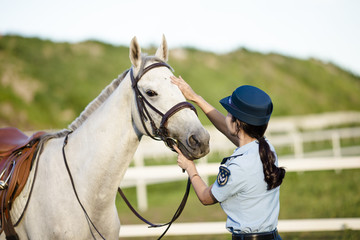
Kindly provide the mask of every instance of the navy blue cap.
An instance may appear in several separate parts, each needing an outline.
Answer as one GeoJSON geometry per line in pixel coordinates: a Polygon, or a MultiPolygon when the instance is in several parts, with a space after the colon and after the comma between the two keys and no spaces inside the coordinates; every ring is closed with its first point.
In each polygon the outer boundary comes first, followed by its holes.
{"type": "Polygon", "coordinates": [[[223,98],[220,102],[225,109],[235,117],[241,121],[247,123],[251,125],[260,126],[264,125],[268,123],[273,109],[273,105],[271,99],[267,93],[256,87],[248,85],[244,85],[239,87],[233,92],[231,96],[223,98]]]}

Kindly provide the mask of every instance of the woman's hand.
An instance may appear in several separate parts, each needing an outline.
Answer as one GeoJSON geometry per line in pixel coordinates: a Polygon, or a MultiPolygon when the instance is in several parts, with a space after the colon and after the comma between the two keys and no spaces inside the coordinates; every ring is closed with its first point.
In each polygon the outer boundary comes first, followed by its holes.
{"type": "Polygon", "coordinates": [[[184,170],[186,170],[189,174],[189,170],[192,168],[195,168],[195,166],[194,162],[188,159],[184,156],[179,148],[175,145],[173,147],[176,151],[178,154],[178,158],[177,160],[178,166],[184,170]]]}
{"type": "Polygon", "coordinates": [[[171,82],[179,87],[179,89],[180,89],[187,100],[193,101],[195,102],[198,96],[193,90],[188,83],[184,81],[180,75],[178,79],[176,76],[171,76],[171,82]]]}
{"type": "Polygon", "coordinates": [[[184,156],[176,145],[172,146],[176,151],[178,154],[178,158],[177,162],[180,167],[184,170],[186,170],[189,176],[189,178],[196,193],[200,201],[203,205],[209,205],[213,204],[217,202],[216,198],[211,193],[212,184],[209,188],[206,184],[201,178],[197,171],[195,164],[193,161],[189,160],[184,156]]]}

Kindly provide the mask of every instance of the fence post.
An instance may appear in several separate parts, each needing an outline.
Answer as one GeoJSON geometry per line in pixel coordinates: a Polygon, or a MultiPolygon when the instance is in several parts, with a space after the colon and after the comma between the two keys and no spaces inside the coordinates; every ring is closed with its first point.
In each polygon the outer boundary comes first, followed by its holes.
{"type": "MultiPolygon", "coordinates": [[[[143,212],[147,210],[148,209],[147,198],[147,187],[144,178],[140,178],[136,180],[136,191],[138,207],[139,211],[143,212]]],[[[144,167],[144,154],[140,150],[139,148],[134,157],[135,168],[136,167],[144,167]]]]}
{"type": "Polygon", "coordinates": [[[295,158],[302,158],[304,157],[303,142],[301,134],[297,130],[293,130],[292,133],[293,138],[294,142],[294,150],[295,158]]]}
{"type": "Polygon", "coordinates": [[[332,139],[333,153],[334,157],[341,157],[342,153],[341,155],[341,148],[340,137],[338,132],[333,132],[332,135],[332,139]]]}
{"type": "Polygon", "coordinates": [[[148,209],[147,198],[147,186],[144,179],[142,178],[138,180],[137,181],[136,191],[137,197],[138,207],[139,211],[143,212],[147,210],[148,209]]]}

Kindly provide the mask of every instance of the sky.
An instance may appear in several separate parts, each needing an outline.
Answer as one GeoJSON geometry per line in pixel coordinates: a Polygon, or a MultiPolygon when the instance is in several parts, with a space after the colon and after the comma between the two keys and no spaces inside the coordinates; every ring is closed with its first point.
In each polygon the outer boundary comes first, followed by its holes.
{"type": "Polygon", "coordinates": [[[136,36],[141,46],[159,45],[163,34],[166,38],[170,49],[181,47],[193,47],[203,50],[218,53],[225,53],[243,47],[253,51],[265,53],[273,52],[302,59],[315,58],[325,62],[331,62],[355,74],[360,76],[360,0],[354,0],[177,0],[63,0],[59,1],[43,0],[0,0],[0,35],[15,34],[30,37],[37,37],[58,42],[77,42],[90,39],[97,40],[116,45],[129,46],[131,39],[136,36]]]}

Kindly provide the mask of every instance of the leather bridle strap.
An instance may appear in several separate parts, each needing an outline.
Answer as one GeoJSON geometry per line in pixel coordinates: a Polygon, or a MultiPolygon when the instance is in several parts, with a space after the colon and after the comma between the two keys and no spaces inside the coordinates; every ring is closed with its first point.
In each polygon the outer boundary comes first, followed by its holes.
{"type": "MultiPolygon", "coordinates": [[[[132,83],[133,88],[135,93],[136,101],[142,124],[147,134],[152,138],[156,140],[160,140],[167,141],[169,138],[166,126],[168,119],[172,116],[177,112],[184,108],[189,108],[197,114],[195,107],[191,104],[187,102],[182,102],[177,104],[169,110],[164,114],[162,113],[148,102],[141,93],[137,86],[137,83],[145,73],[154,68],[164,66],[170,69],[172,68],[164,62],[159,62],[151,65],[147,67],[135,78],[134,77],[132,67],[130,70],[130,75],[132,83]],[[148,111],[145,104],[162,117],[162,120],[159,128],[157,128],[148,111]],[[149,119],[152,127],[153,134],[150,134],[146,126],[144,121],[149,119]]],[[[189,195],[191,183],[190,179],[188,179],[186,190],[182,200],[179,206],[172,219],[168,223],[162,224],[154,224],[148,221],[141,216],[131,205],[120,188],[118,188],[118,191],[128,206],[133,212],[136,216],[146,223],[150,225],[149,227],[158,227],[167,226],[166,230],[163,233],[158,239],[161,239],[166,233],[172,224],[181,214],[186,204],[189,195]]],[[[84,213],[90,229],[93,238],[96,239],[91,229],[91,225],[103,240],[104,238],[98,230],[90,218],[80,200],[76,190],[74,181],[67,162],[65,151],[65,147],[68,141],[68,136],[73,132],[69,131],[65,137],[62,149],[63,158],[76,198],[84,213]]]]}
{"type": "Polygon", "coordinates": [[[84,213],[89,226],[90,232],[93,238],[96,239],[92,230],[91,227],[92,226],[102,239],[105,240],[104,236],[101,234],[89,216],[85,208],[81,202],[76,189],[75,185],[70,169],[68,165],[66,156],[65,151],[65,146],[67,145],[68,141],[68,137],[72,132],[73,131],[69,131],[66,135],[64,139],[62,150],[63,157],[66,168],[67,171],[69,176],[74,193],[78,202],[82,209],[84,213]]]}
{"type": "Polygon", "coordinates": [[[185,108],[188,108],[192,110],[197,114],[195,107],[191,103],[187,102],[181,102],[177,104],[170,109],[164,114],[155,107],[143,96],[138,87],[137,84],[144,75],[150,70],[159,67],[166,67],[172,70],[170,66],[164,62],[158,62],[148,66],[135,77],[134,78],[133,68],[130,69],[130,75],[132,83],[132,87],[134,91],[137,105],[142,124],[144,129],[148,136],[149,136],[155,140],[161,140],[165,142],[169,138],[168,133],[166,126],[167,120],[177,112],[185,108]],[[152,118],[146,106],[150,108],[155,112],[162,117],[162,119],[159,128],[157,128],[155,123],[152,118]],[[152,133],[150,133],[145,123],[149,119],[152,130],[152,133]]]}
{"type": "Polygon", "coordinates": [[[131,74],[133,79],[132,80],[132,87],[136,87],[135,86],[138,82],[149,70],[159,67],[166,67],[171,70],[173,70],[167,63],[163,62],[157,62],[150,65],[145,68],[134,78],[133,73],[131,74]]]}
{"type": "MultiPolygon", "coordinates": [[[[161,123],[160,122],[159,133],[157,133],[161,136],[168,136],[166,125],[169,118],[179,111],[185,108],[189,108],[195,112],[197,115],[197,112],[195,108],[191,103],[187,102],[181,102],[177,104],[170,109],[163,115],[161,123]]],[[[163,138],[162,140],[164,140],[163,138]]]]}
{"type": "MultiPolygon", "coordinates": [[[[171,108],[164,114],[152,105],[142,94],[139,89],[137,84],[144,75],[150,70],[159,67],[166,67],[172,70],[170,66],[164,62],[158,62],[152,64],[148,66],[135,77],[134,78],[133,68],[130,69],[130,76],[132,83],[132,87],[134,91],[135,95],[136,102],[141,121],[147,135],[156,140],[162,140],[171,150],[175,151],[172,147],[172,145],[177,143],[177,140],[170,137],[166,126],[169,119],[171,117],[176,113],[184,108],[188,108],[192,110],[197,114],[195,107],[191,103],[187,102],[181,102],[177,104],[171,108]],[[162,119],[159,128],[157,128],[155,123],[152,118],[146,106],[150,108],[156,113],[162,117],[162,119]],[[150,133],[145,123],[149,119],[152,130],[152,133],[150,133]]],[[[172,224],[181,214],[186,204],[189,195],[191,183],[190,179],[188,179],[186,190],[184,194],[183,198],[178,208],[170,221],[164,224],[154,224],[142,217],[132,206],[121,189],[122,188],[118,188],[118,192],[124,200],[127,205],[134,214],[141,220],[147,224],[151,227],[159,227],[168,226],[163,233],[158,239],[161,239],[166,233],[172,224]]]]}
{"type": "Polygon", "coordinates": [[[118,188],[118,191],[121,196],[122,197],[129,208],[140,220],[149,225],[149,228],[155,228],[159,227],[168,226],[167,227],[160,237],[157,239],[161,239],[166,233],[172,224],[181,214],[183,210],[184,209],[189,195],[191,183],[190,178],[188,178],[186,189],[182,200],[178,208],[169,222],[162,224],[154,224],[147,220],[138,213],[131,204],[126,197],[121,188],[118,188]]]}

